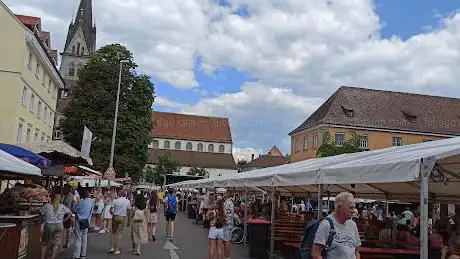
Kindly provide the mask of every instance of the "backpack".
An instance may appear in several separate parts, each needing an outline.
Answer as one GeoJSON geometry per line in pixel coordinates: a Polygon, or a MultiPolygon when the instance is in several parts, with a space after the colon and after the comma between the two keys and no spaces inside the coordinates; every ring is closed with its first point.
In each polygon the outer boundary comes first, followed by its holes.
{"type": "MultiPolygon", "coordinates": [[[[312,259],[311,252],[311,248],[312,248],[316,233],[320,224],[320,222],[316,220],[310,220],[305,226],[304,232],[304,236],[302,239],[300,246],[300,254],[302,259],[312,259]]],[[[327,217],[323,220],[327,220],[330,226],[330,230],[328,238],[326,242],[326,246],[324,250],[323,251],[323,258],[326,258],[327,249],[331,246],[335,233],[334,223],[330,217],[327,217]]]]}
{"type": "Polygon", "coordinates": [[[176,196],[172,195],[168,196],[168,203],[166,213],[168,214],[172,214],[177,212],[177,200],[176,196]]]}

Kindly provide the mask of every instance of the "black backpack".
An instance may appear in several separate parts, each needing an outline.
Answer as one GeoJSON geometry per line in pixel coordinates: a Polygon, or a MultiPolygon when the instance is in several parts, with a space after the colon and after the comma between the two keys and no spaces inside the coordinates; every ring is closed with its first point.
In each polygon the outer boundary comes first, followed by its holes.
{"type": "MultiPolygon", "coordinates": [[[[301,241],[300,248],[300,254],[302,259],[312,259],[311,252],[311,248],[312,248],[316,233],[320,224],[320,222],[316,220],[312,220],[307,222],[304,229],[304,236],[301,241]]],[[[323,251],[323,258],[326,258],[327,254],[327,250],[332,244],[335,233],[334,223],[330,217],[327,217],[322,220],[327,220],[330,226],[330,230],[325,249],[323,251]]]]}

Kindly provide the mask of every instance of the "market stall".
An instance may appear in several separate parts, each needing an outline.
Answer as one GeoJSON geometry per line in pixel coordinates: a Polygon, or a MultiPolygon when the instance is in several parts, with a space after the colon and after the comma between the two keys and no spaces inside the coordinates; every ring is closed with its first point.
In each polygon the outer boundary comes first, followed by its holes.
{"type": "Polygon", "coordinates": [[[40,168],[24,161],[0,149],[0,181],[21,180],[23,183],[17,181],[14,187],[5,189],[0,196],[0,242],[1,258],[40,258],[40,248],[41,226],[40,217],[32,213],[35,208],[48,201],[49,197],[48,192],[41,186],[32,182],[42,177],[40,168]]]}

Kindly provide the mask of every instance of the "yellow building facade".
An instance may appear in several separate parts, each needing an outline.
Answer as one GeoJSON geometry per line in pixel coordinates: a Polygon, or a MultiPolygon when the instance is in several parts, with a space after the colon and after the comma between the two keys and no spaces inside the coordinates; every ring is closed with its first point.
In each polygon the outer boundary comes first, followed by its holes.
{"type": "Polygon", "coordinates": [[[33,31],[22,23],[8,8],[4,3],[0,1],[0,30],[3,35],[7,35],[7,39],[1,41],[0,48],[0,143],[33,142],[51,140],[53,131],[58,91],[64,87],[64,83],[53,62],[47,53],[47,48],[40,39],[41,29],[36,27],[33,31]]]}
{"type": "Polygon", "coordinates": [[[364,150],[372,150],[418,143],[452,137],[460,135],[460,99],[386,91],[352,87],[340,87],[331,97],[297,128],[290,133],[291,139],[291,151],[290,162],[295,162],[315,158],[319,148],[325,139],[326,133],[339,146],[355,137],[359,139],[360,148],[364,150]]]}

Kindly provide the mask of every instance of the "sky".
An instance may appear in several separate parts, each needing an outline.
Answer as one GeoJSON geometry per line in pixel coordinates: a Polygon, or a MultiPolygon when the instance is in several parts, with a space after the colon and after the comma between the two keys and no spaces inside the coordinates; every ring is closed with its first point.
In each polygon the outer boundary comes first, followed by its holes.
{"type": "MultiPolygon", "coordinates": [[[[284,153],[290,153],[290,138],[288,134],[299,125],[342,85],[455,97],[460,97],[460,2],[451,0],[279,0],[94,0],[93,15],[97,28],[97,47],[116,42],[123,44],[133,52],[141,71],[151,76],[156,92],[154,110],[224,117],[230,120],[236,158],[249,158],[252,154],[265,153],[275,144],[284,153]]],[[[3,0],[15,13],[42,17],[42,27],[51,32],[52,46],[62,51],[69,23],[78,5],[79,0],[3,0]]]]}

